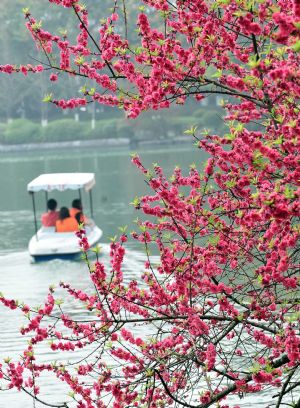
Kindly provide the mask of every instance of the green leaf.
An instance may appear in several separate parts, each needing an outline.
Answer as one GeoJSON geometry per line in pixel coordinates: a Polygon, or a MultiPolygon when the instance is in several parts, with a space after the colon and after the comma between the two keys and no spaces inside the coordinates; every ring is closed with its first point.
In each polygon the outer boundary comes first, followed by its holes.
{"type": "Polygon", "coordinates": [[[142,232],[146,232],[147,229],[146,226],[141,224],[140,226],[139,224],[139,228],[142,232]]]}
{"type": "Polygon", "coordinates": [[[238,121],[236,128],[234,129],[238,132],[242,132],[244,129],[244,124],[239,122],[238,121]]]}
{"type": "Polygon", "coordinates": [[[293,225],[292,229],[297,232],[300,233],[300,223],[296,223],[298,224],[293,225]]]}
{"type": "Polygon", "coordinates": [[[289,127],[295,128],[297,125],[297,120],[291,120],[288,122],[288,126],[291,126],[289,127]]]}
{"type": "Polygon", "coordinates": [[[265,158],[263,157],[261,152],[259,150],[255,150],[253,154],[253,165],[258,168],[260,169],[264,169],[267,163],[265,158]]]}
{"type": "Polygon", "coordinates": [[[62,37],[67,37],[68,32],[67,31],[66,29],[60,29],[59,32],[62,37]]]}
{"type": "Polygon", "coordinates": [[[261,369],[261,365],[257,362],[254,362],[253,366],[251,367],[249,371],[254,374],[258,373],[261,369]]]}
{"type": "Polygon", "coordinates": [[[191,135],[189,134],[194,135],[195,135],[195,133],[198,127],[196,126],[191,126],[191,128],[184,131],[184,135],[185,134],[191,135]]]}
{"type": "Polygon", "coordinates": [[[102,248],[97,244],[96,246],[91,249],[92,251],[93,252],[97,254],[99,254],[100,253],[102,248]]]}
{"type": "Polygon", "coordinates": [[[295,195],[294,190],[292,190],[287,184],[285,187],[284,194],[285,198],[289,199],[293,199],[295,195]]]}
{"type": "Polygon", "coordinates": [[[10,357],[6,357],[5,359],[4,357],[4,361],[6,364],[10,363],[11,359],[10,357]]]}
{"type": "Polygon", "coordinates": [[[299,51],[300,53],[300,40],[297,40],[295,44],[294,44],[292,48],[294,52],[298,53],[299,51]]]}
{"type": "Polygon", "coordinates": [[[210,236],[208,240],[211,245],[215,246],[219,243],[220,237],[220,236],[216,234],[217,235],[214,235],[210,236]]]}
{"type": "Polygon", "coordinates": [[[284,319],[290,323],[299,322],[300,318],[300,311],[293,313],[292,315],[287,317],[288,318],[284,319]]]}
{"type": "Polygon", "coordinates": [[[268,248],[271,249],[273,248],[275,243],[275,239],[271,239],[268,244],[268,248]]]}
{"type": "Polygon", "coordinates": [[[46,94],[43,99],[42,101],[47,103],[52,101],[53,94],[51,92],[50,94],[46,94]]]}
{"type": "Polygon", "coordinates": [[[248,63],[249,67],[253,69],[258,67],[261,61],[260,59],[257,59],[256,55],[249,57],[249,61],[248,63]]]}
{"type": "Polygon", "coordinates": [[[84,57],[83,56],[79,56],[75,59],[75,63],[80,66],[81,65],[83,65],[85,61],[84,57]]]}
{"type": "Polygon", "coordinates": [[[136,196],[133,201],[134,202],[129,203],[132,205],[134,205],[135,208],[139,208],[140,206],[140,199],[136,196]]]}
{"type": "Polygon", "coordinates": [[[267,206],[271,206],[274,202],[274,200],[272,199],[270,200],[265,200],[263,203],[267,206]]]}
{"type": "Polygon", "coordinates": [[[42,22],[40,21],[41,22],[37,22],[31,25],[31,27],[33,31],[37,31],[41,29],[42,25],[42,22]]]}
{"type": "Polygon", "coordinates": [[[229,180],[225,182],[225,184],[227,188],[231,188],[235,187],[237,183],[236,180],[229,180]]]}
{"type": "Polygon", "coordinates": [[[234,133],[227,133],[229,134],[225,134],[224,136],[226,140],[232,141],[236,138],[236,134],[234,133]]]}
{"type": "Polygon", "coordinates": [[[273,141],[274,145],[281,145],[283,142],[283,135],[280,135],[274,142],[273,141]]]}
{"type": "Polygon", "coordinates": [[[297,22],[293,22],[294,25],[299,31],[300,27],[300,22],[299,21],[297,22]]]}
{"type": "Polygon", "coordinates": [[[222,75],[223,71],[221,69],[217,69],[217,71],[213,74],[210,76],[213,78],[220,78],[222,75]]]}
{"type": "Polygon", "coordinates": [[[266,371],[264,372],[270,373],[272,372],[274,368],[270,363],[271,362],[267,362],[264,369],[266,371]]]}
{"type": "Polygon", "coordinates": [[[170,13],[169,11],[159,11],[160,16],[164,19],[167,19],[170,13]]]}
{"type": "Polygon", "coordinates": [[[125,226],[117,228],[123,233],[125,233],[128,227],[126,224],[125,226]]]}

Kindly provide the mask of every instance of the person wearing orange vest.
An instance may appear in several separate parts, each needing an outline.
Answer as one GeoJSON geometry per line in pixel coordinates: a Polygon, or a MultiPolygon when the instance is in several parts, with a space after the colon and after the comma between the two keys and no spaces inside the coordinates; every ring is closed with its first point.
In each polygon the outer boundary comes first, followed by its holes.
{"type": "Polygon", "coordinates": [[[59,218],[56,222],[56,232],[70,232],[77,231],[78,229],[78,223],[74,217],[71,217],[69,211],[67,207],[61,207],[59,214],[59,218]]]}
{"type": "Polygon", "coordinates": [[[69,213],[70,211],[70,216],[75,218],[76,219],[78,223],[83,223],[88,224],[89,222],[87,217],[83,214],[82,209],[82,205],[80,199],[74,199],[72,202],[72,208],[70,208],[69,213]]]}

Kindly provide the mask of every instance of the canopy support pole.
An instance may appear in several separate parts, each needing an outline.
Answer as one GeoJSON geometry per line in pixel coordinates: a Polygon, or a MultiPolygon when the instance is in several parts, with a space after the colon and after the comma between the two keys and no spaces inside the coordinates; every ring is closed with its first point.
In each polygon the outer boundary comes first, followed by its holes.
{"type": "Polygon", "coordinates": [[[79,195],[79,199],[81,204],[82,210],[82,214],[83,212],[83,207],[82,198],[81,189],[80,188],[78,189],[79,195]]]}
{"type": "Polygon", "coordinates": [[[48,200],[48,191],[45,191],[45,195],[46,205],[46,213],[48,210],[48,204],[47,206],[48,200]]]}
{"type": "Polygon", "coordinates": [[[38,229],[37,224],[36,211],[35,200],[34,196],[34,192],[30,192],[30,193],[32,197],[32,202],[34,215],[34,219],[35,231],[36,239],[38,242],[38,233],[37,235],[38,229]]]}
{"type": "Polygon", "coordinates": [[[93,215],[93,203],[92,194],[92,190],[89,190],[89,194],[90,208],[91,217],[94,218],[93,215]]]}

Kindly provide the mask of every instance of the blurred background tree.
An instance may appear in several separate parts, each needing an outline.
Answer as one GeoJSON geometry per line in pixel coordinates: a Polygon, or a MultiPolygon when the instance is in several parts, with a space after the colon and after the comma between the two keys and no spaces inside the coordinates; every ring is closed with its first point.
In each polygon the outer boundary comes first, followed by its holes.
{"type": "MultiPolygon", "coordinates": [[[[191,99],[185,106],[172,106],[166,111],[162,110],[158,115],[145,113],[135,122],[125,119],[123,112],[106,106],[91,106],[80,110],[76,112],[58,109],[54,106],[43,102],[43,95],[52,93],[52,83],[48,79],[49,72],[45,71],[41,75],[35,76],[29,75],[26,81],[21,73],[12,77],[4,75],[0,77],[0,142],[5,144],[26,143],[55,142],[69,140],[84,140],[108,137],[126,137],[132,139],[133,143],[145,140],[154,140],[171,139],[182,134],[184,130],[192,125],[197,125],[219,131],[223,130],[224,126],[221,116],[222,112],[215,96],[208,97],[202,104],[191,99]],[[74,133],[74,122],[84,122],[81,126],[77,125],[77,131],[74,133]],[[218,113],[219,120],[216,121],[215,113],[218,113]],[[46,126],[53,121],[49,129],[46,126]]],[[[45,60],[43,54],[37,50],[25,25],[22,9],[27,7],[32,12],[38,21],[45,22],[44,29],[54,33],[65,32],[69,39],[76,35],[76,22],[68,11],[50,4],[45,0],[2,0],[0,4],[0,12],[5,23],[0,26],[0,47],[2,51],[0,57],[0,65],[8,63],[22,64],[27,63],[34,65],[45,60]]],[[[132,43],[136,37],[135,29],[138,10],[133,6],[132,1],[128,1],[120,14],[125,22],[119,29],[132,43]]],[[[65,76],[63,80],[58,79],[55,85],[55,94],[58,98],[71,96],[74,83],[65,76]]],[[[103,7],[99,12],[95,11],[90,22],[90,32],[96,35],[97,26],[105,8],[112,12],[113,1],[109,0],[103,0],[103,7]]],[[[78,90],[86,83],[77,78],[78,90]]],[[[92,0],[87,0],[86,5],[92,4],[92,0]]]]}

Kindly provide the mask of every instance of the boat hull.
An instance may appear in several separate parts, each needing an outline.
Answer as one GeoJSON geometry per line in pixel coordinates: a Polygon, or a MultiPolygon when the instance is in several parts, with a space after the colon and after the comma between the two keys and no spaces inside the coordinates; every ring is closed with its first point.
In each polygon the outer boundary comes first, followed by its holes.
{"type": "MultiPolygon", "coordinates": [[[[46,261],[56,259],[74,260],[79,259],[82,252],[79,246],[79,240],[74,232],[62,233],[56,233],[54,227],[46,228],[43,227],[31,238],[28,249],[31,256],[35,261],[46,261]]],[[[86,227],[86,235],[90,246],[92,247],[96,245],[102,236],[102,230],[96,226],[91,227],[86,227]]]]}
{"type": "Polygon", "coordinates": [[[64,254],[46,255],[36,255],[38,256],[31,255],[32,259],[33,257],[34,262],[45,262],[50,261],[56,259],[66,260],[71,261],[76,261],[80,259],[81,253],[75,253],[73,254],[64,254]]]}

